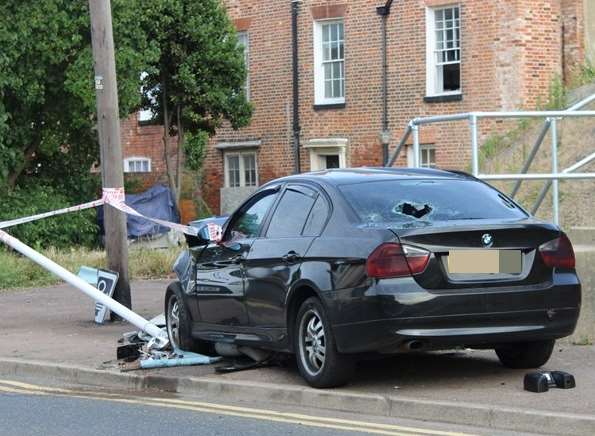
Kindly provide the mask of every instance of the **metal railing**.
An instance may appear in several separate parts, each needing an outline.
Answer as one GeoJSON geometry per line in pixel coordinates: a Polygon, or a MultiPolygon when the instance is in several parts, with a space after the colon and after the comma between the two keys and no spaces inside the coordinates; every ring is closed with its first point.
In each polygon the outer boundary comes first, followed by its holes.
{"type": "Polygon", "coordinates": [[[541,191],[531,212],[535,214],[550,188],[552,188],[553,222],[559,224],[559,180],[590,179],[595,179],[595,172],[574,172],[578,169],[595,160],[595,152],[562,171],[558,170],[558,120],[564,118],[595,117],[595,111],[583,111],[579,110],[595,100],[595,94],[562,111],[529,111],[507,112],[473,112],[447,115],[416,118],[409,122],[402,137],[393,154],[387,163],[388,167],[392,166],[399,156],[402,149],[412,134],[413,138],[413,167],[420,168],[420,145],[419,134],[421,126],[428,124],[467,120],[469,124],[471,135],[471,171],[474,176],[483,180],[517,180],[510,196],[515,197],[523,180],[547,180],[541,191]],[[479,154],[478,121],[482,119],[520,119],[523,118],[545,118],[545,123],[521,170],[521,174],[481,174],[479,170],[479,154]],[[527,173],[546,136],[551,130],[551,173],[527,173]]]}

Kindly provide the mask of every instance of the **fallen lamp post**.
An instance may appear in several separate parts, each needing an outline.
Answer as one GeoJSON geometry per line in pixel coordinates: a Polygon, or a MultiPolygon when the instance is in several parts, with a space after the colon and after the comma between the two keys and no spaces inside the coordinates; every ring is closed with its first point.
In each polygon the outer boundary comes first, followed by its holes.
{"type": "Polygon", "coordinates": [[[77,276],[12,236],[0,229],[0,240],[17,251],[78,289],[90,297],[97,302],[102,304],[120,316],[152,337],[152,340],[149,345],[158,349],[163,349],[169,345],[169,341],[166,333],[162,329],[106,295],[77,276]]]}

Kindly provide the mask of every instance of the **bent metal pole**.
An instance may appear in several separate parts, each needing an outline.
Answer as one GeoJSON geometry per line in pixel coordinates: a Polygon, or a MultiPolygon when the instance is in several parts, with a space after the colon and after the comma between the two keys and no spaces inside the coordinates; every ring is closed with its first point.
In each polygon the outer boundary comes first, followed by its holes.
{"type": "Polygon", "coordinates": [[[126,320],[151,336],[155,338],[157,347],[164,347],[168,342],[167,335],[158,327],[100,291],[77,276],[7,233],[0,229],[0,240],[6,244],[43,267],[45,269],[53,273],[68,283],[77,288],[97,302],[101,303],[126,320]]]}

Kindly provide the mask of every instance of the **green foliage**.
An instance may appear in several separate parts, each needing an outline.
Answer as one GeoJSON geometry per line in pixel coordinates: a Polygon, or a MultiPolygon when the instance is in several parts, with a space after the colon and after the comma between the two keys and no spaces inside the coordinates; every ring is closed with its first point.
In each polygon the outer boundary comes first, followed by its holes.
{"type": "Polygon", "coordinates": [[[548,96],[548,100],[546,104],[544,109],[549,110],[562,110],[566,108],[567,104],[567,89],[559,75],[556,75],[552,81],[549,88],[548,96]]]}
{"type": "MultiPolygon", "coordinates": [[[[71,213],[15,226],[9,228],[8,232],[25,243],[37,249],[51,247],[68,247],[72,245],[93,246],[96,242],[97,235],[96,214],[95,208],[82,211],[71,213]]],[[[0,221],[13,219],[45,212],[73,205],[70,197],[49,186],[32,186],[24,188],[18,187],[0,196],[0,203],[3,207],[0,211],[0,221]]]]}
{"type": "MultiPolygon", "coordinates": [[[[57,183],[59,189],[76,190],[82,178],[88,177],[91,164],[98,159],[98,145],[94,128],[95,99],[88,5],[87,1],[53,0],[40,0],[28,2],[5,0],[3,4],[3,16],[0,22],[0,82],[0,184],[8,183],[10,187],[21,183],[23,179],[40,179],[38,183],[57,183]]],[[[140,106],[140,74],[150,62],[158,57],[158,47],[148,39],[142,28],[144,3],[139,0],[112,0],[114,36],[117,51],[116,58],[121,116],[125,116],[140,106]]]]}
{"type": "Polygon", "coordinates": [[[196,218],[197,220],[205,218],[211,217],[215,214],[213,212],[203,198],[199,196],[197,196],[193,198],[195,204],[197,212],[197,216],[196,218]]]}
{"type": "MultiPolygon", "coordinates": [[[[9,250],[0,247],[0,291],[13,288],[22,288],[48,286],[61,282],[59,278],[36,264],[27,258],[9,250]]],[[[173,277],[172,267],[180,251],[179,248],[157,249],[132,249],[129,253],[129,270],[131,279],[149,279],[173,277]]],[[[59,249],[53,248],[41,249],[41,253],[61,265],[68,270],[76,274],[82,265],[98,268],[106,268],[108,264],[105,250],[92,250],[78,247],[69,249],[59,249]]]]}
{"type": "Polygon", "coordinates": [[[202,163],[205,155],[209,138],[207,132],[203,131],[199,131],[194,134],[190,133],[186,134],[185,138],[184,149],[186,156],[186,167],[197,172],[202,167],[202,163]]]}
{"type": "Polygon", "coordinates": [[[219,0],[154,0],[143,3],[146,15],[145,31],[149,39],[159,47],[160,57],[147,68],[143,82],[144,98],[144,108],[152,110],[157,121],[164,122],[167,111],[171,134],[181,133],[188,164],[195,169],[199,167],[208,135],[212,135],[225,119],[235,128],[243,127],[249,123],[253,108],[246,98],[244,87],[246,72],[242,49],[239,45],[235,30],[219,0]]]}
{"type": "Polygon", "coordinates": [[[526,119],[520,119],[516,122],[516,126],[502,134],[500,133],[494,133],[487,137],[487,138],[481,147],[479,151],[480,162],[482,163],[493,158],[503,151],[511,146],[515,142],[529,129],[532,124],[530,120],[526,119]]]}
{"type": "Polygon", "coordinates": [[[595,83],[595,66],[589,61],[579,67],[578,70],[572,79],[572,87],[579,87],[584,85],[591,84],[595,83]]]}
{"type": "Polygon", "coordinates": [[[126,193],[134,194],[143,192],[146,189],[142,177],[139,176],[132,173],[124,174],[124,187],[126,193]]]}

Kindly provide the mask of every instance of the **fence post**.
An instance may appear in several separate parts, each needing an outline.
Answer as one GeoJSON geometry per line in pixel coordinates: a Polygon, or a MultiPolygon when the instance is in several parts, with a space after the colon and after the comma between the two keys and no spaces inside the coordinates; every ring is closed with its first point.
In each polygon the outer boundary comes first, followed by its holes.
{"type": "MultiPolygon", "coordinates": [[[[558,160],[557,156],[558,142],[557,121],[556,118],[551,118],[551,135],[552,137],[551,142],[552,164],[552,174],[558,174],[558,160]]],[[[559,225],[559,180],[555,178],[552,182],[552,204],[553,220],[554,224],[559,225]]]]}
{"type": "Polygon", "coordinates": [[[479,166],[478,143],[477,118],[476,114],[471,114],[469,121],[471,133],[472,157],[472,172],[473,176],[477,177],[479,173],[479,166]]]}
{"type": "Polygon", "coordinates": [[[413,134],[413,147],[414,157],[414,161],[413,165],[415,169],[420,167],[420,154],[419,131],[419,125],[417,124],[413,124],[412,128],[413,134]]]}

